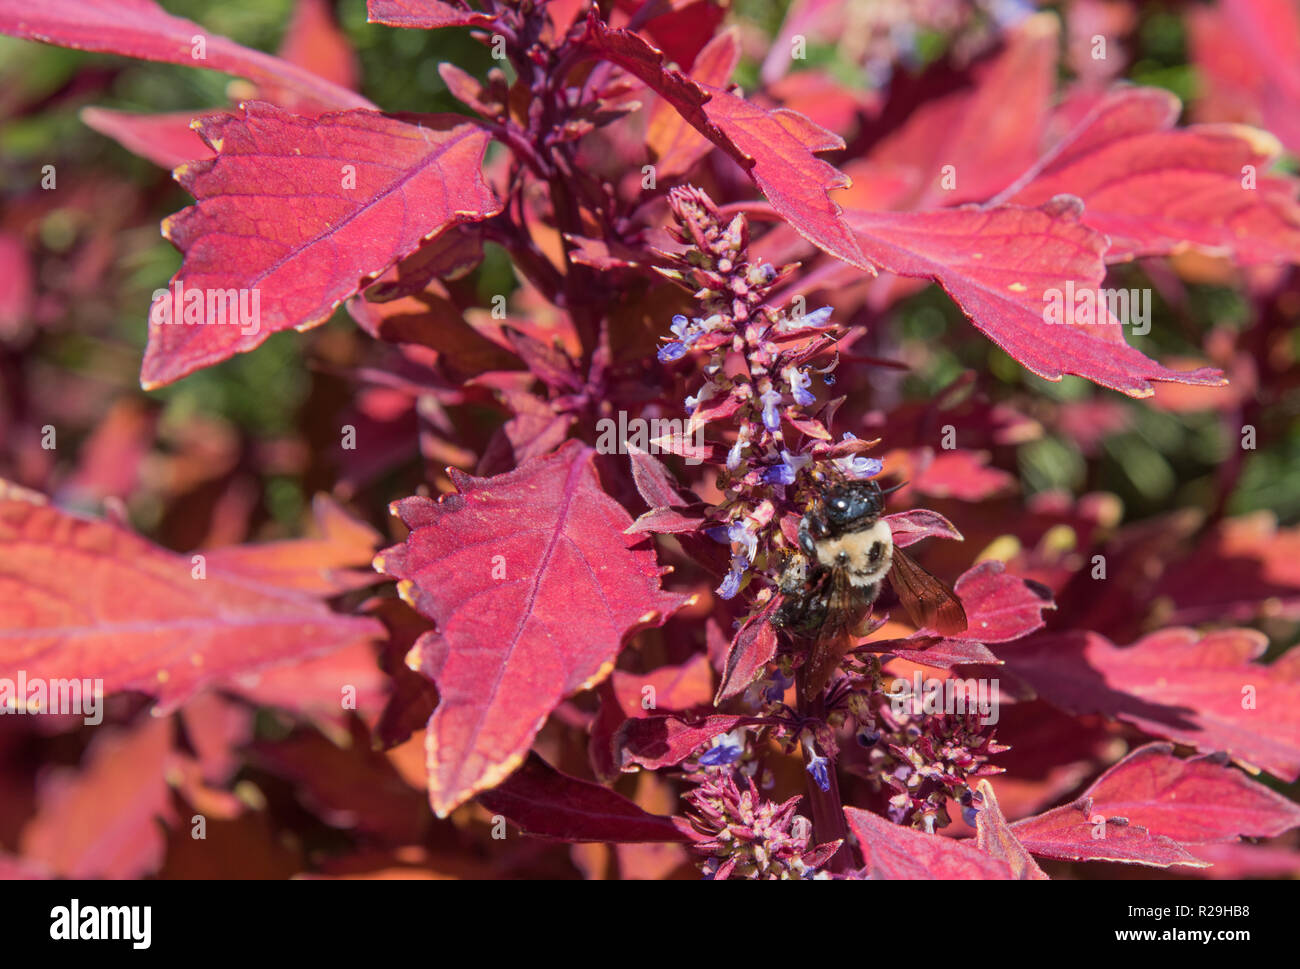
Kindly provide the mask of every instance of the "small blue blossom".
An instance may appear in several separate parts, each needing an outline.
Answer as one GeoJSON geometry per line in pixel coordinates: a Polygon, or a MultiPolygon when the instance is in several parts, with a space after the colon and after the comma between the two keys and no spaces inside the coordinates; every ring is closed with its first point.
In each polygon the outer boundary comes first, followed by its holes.
{"type": "Polygon", "coordinates": [[[716,591],[721,598],[729,600],[738,593],[744,574],[750,563],[743,553],[733,554],[730,571],[716,591]]]}
{"type": "Polygon", "coordinates": [[[690,322],[686,316],[679,314],[672,317],[670,328],[674,334],[683,340],[687,340],[687,330],[690,322]]]}
{"type": "MultiPolygon", "coordinates": [[[[880,459],[858,455],[835,459],[833,463],[848,477],[860,480],[874,477],[880,474],[883,469],[883,463],[880,459]]],[[[856,436],[846,431],[843,436],[843,441],[857,440],[856,436]]]]}
{"type": "Polygon", "coordinates": [[[813,777],[822,791],[827,792],[830,788],[830,781],[828,768],[829,762],[825,756],[814,754],[807,765],[806,769],[813,777]]]}
{"type": "Polygon", "coordinates": [[[747,442],[743,436],[738,438],[729,450],[726,461],[726,466],[729,471],[736,471],[740,466],[742,459],[743,450],[747,442]]]}
{"type": "Polygon", "coordinates": [[[738,760],[742,753],[742,748],[737,745],[725,742],[713,747],[697,759],[701,766],[716,767],[731,764],[738,760]]]}
{"type": "Polygon", "coordinates": [[[781,394],[773,389],[763,393],[760,397],[762,405],[762,421],[768,431],[774,432],[780,429],[780,414],[778,408],[781,401],[781,394]]]}
{"type": "Polygon", "coordinates": [[[685,344],[677,341],[673,341],[661,347],[658,351],[658,358],[661,363],[667,363],[681,358],[687,352],[687,348],[685,344]]]}
{"type": "Polygon", "coordinates": [[[795,471],[787,464],[783,462],[778,464],[768,466],[761,473],[761,479],[765,484],[789,486],[793,484],[795,479],[795,471]]]}
{"type": "Polygon", "coordinates": [[[962,813],[963,819],[971,828],[976,827],[978,812],[974,807],[969,805],[962,808],[962,813]]]}
{"type": "Polygon", "coordinates": [[[764,691],[764,699],[768,702],[778,702],[782,700],[786,691],[794,682],[794,678],[787,678],[779,668],[774,674],[772,678],[772,685],[764,691]]]}
{"type": "Polygon", "coordinates": [[[743,545],[747,559],[751,561],[757,556],[757,546],[758,538],[754,531],[754,523],[749,520],[743,519],[732,522],[728,527],[728,538],[734,544],[743,545]]]}
{"type": "Polygon", "coordinates": [[[799,317],[789,318],[786,325],[786,329],[797,329],[820,326],[828,321],[833,312],[832,306],[825,306],[799,317]]]}
{"type": "Polygon", "coordinates": [[[783,373],[790,386],[792,395],[796,403],[806,407],[815,404],[815,397],[806,389],[811,386],[812,380],[806,371],[802,371],[790,366],[783,373]]]}

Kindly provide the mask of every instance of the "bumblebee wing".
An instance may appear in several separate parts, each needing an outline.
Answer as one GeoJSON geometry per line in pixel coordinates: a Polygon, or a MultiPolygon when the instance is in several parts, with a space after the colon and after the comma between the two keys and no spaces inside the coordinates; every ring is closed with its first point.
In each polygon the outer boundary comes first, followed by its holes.
{"type": "Polygon", "coordinates": [[[889,577],[909,617],[918,628],[930,628],[946,636],[956,635],[966,630],[968,625],[966,614],[960,600],[947,585],[927,571],[901,549],[895,545],[889,577]]]}

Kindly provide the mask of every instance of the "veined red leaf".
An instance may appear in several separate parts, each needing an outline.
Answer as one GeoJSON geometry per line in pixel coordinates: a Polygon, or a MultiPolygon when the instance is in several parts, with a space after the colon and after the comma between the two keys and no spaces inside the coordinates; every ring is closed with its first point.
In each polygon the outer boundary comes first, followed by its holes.
{"type": "Polygon", "coordinates": [[[572,842],[638,843],[643,842],[685,842],[689,840],[668,817],[651,814],[620,794],[605,787],[563,774],[532,752],[519,768],[497,787],[478,796],[480,803],[490,811],[508,818],[527,834],[572,842]]]}
{"type": "Polygon", "coordinates": [[[844,807],[844,813],[863,857],[865,877],[869,879],[906,880],[1008,880],[1015,877],[1007,862],[975,847],[973,843],[960,841],[937,834],[928,834],[895,824],[874,813],[854,807],[844,807]]]}
{"type": "Polygon", "coordinates": [[[439,633],[423,637],[417,646],[424,671],[437,683],[441,700],[428,724],[429,799],[441,817],[472,796],[499,783],[521,763],[538,729],[561,699],[601,681],[610,671],[624,639],[637,628],[661,623],[687,599],[662,590],[654,552],[623,533],[631,517],[599,487],[590,450],[572,441],[555,453],[493,478],[475,478],[451,470],[458,491],[437,501],[411,497],[395,503],[394,510],[411,530],[405,544],[385,550],[375,560],[376,568],[398,578],[402,597],[437,623],[439,633]]]}
{"type": "Polygon", "coordinates": [[[909,213],[879,213],[851,210],[845,214],[872,261],[898,275],[933,279],[941,285],[977,327],[1021,364],[1045,379],[1058,381],[1069,372],[1135,397],[1151,396],[1153,379],[1222,385],[1221,371],[1206,368],[1182,373],[1167,369],[1126,344],[1119,325],[1102,302],[1106,322],[1092,325],[1048,324],[1046,310],[1052,291],[1099,290],[1104,280],[1106,238],[1081,223],[1078,199],[1059,196],[1040,208],[1005,206],[987,209],[973,207],[909,213]]]}
{"type": "Polygon", "coordinates": [[[492,15],[473,10],[461,0],[446,3],[439,0],[367,0],[367,21],[388,26],[417,29],[433,29],[458,26],[476,26],[492,23],[496,18],[492,15]]]}
{"type": "Polygon", "coordinates": [[[1073,803],[1015,823],[1011,827],[1012,832],[1026,849],[1036,856],[1072,861],[1104,861],[1167,868],[1175,866],[1201,868],[1209,866],[1171,838],[1152,833],[1142,826],[1130,824],[1122,815],[1108,816],[1094,806],[1090,798],[1084,797],[1073,803]]]}
{"type": "MultiPolygon", "coordinates": [[[[1300,825],[1300,806],[1235,769],[1208,755],[1184,759],[1173,756],[1173,744],[1156,742],[1141,747],[1110,768],[1083,795],[1092,798],[1094,812],[1127,818],[1129,823],[1146,827],[1154,834],[1167,836],[1182,844],[1202,844],[1235,840],[1239,837],[1269,838],[1300,825]]],[[[1020,822],[1032,829],[1032,823],[1020,822]]]]}
{"type": "Polygon", "coordinates": [[[1097,106],[1087,118],[1042,159],[1001,200],[1034,207],[1061,193],[1071,193],[1084,201],[1083,223],[1110,237],[1105,259],[1109,264],[1139,257],[1174,253],[1192,247],[1227,256],[1242,265],[1300,261],[1300,206],[1296,204],[1297,182],[1292,178],[1265,174],[1283,148],[1272,135],[1242,126],[1201,125],[1174,130],[1181,105],[1175,96],[1161,89],[1137,88],[1117,91],[1097,106]]]}
{"type": "Polygon", "coordinates": [[[362,286],[450,224],[484,219],[501,209],[480,172],[488,135],[472,125],[447,122],[445,127],[406,123],[371,112],[344,112],[313,119],[298,117],[263,102],[250,102],[242,115],[203,119],[199,132],[219,157],[177,169],[177,179],[199,202],[164,221],[164,233],[186,256],[172,286],[152,307],[150,337],[140,379],[146,388],[156,387],[259,345],[274,331],[315,326],[362,286]],[[230,313],[223,295],[232,290],[252,312],[230,313]],[[178,285],[206,302],[185,298],[175,306],[178,285]]]}
{"type": "Polygon", "coordinates": [[[840,259],[867,273],[875,272],[846,223],[839,205],[829,198],[830,190],[847,187],[850,179],[813,153],[844,148],[843,140],[795,112],[782,109],[768,111],[718,87],[694,81],[663,63],[663,54],[633,32],[609,28],[593,14],[588,21],[587,43],[594,54],[624,67],[674,107],[693,126],[740,164],[778,213],[806,239],[840,259]]]}
{"type": "Polygon", "coordinates": [[[0,0],[0,33],[74,49],[113,54],[224,72],[245,78],[267,88],[287,90],[308,103],[327,109],[374,108],[366,98],[285,60],[241,46],[194,23],[168,13],[151,0],[47,0],[35,6],[22,0],[0,0]]]}
{"type": "MultiPolygon", "coordinates": [[[[685,174],[713,149],[713,144],[693,127],[679,111],[665,99],[659,98],[651,109],[646,136],[647,144],[655,153],[656,177],[667,180],[685,174]]],[[[700,51],[689,73],[695,81],[715,87],[721,87],[727,84],[739,61],[740,47],[737,32],[733,29],[716,36],[700,51]]]]}
{"type": "Polygon", "coordinates": [[[1007,670],[1030,684],[1045,701],[1073,713],[1096,713],[1125,721],[1151,734],[1192,746],[1206,753],[1223,751],[1246,765],[1261,768],[1293,782],[1300,771],[1300,654],[1287,655],[1268,666],[1252,662],[1267,649],[1268,640],[1252,629],[1222,629],[1201,636],[1187,628],[1170,628],[1148,635],[1131,646],[1119,649],[1098,633],[1079,632],[1042,636],[998,649],[1007,670]]]}
{"type": "Polygon", "coordinates": [[[102,679],[105,694],[134,689],[154,696],[161,707],[170,708],[212,682],[375,639],[384,631],[373,619],[335,614],[319,599],[295,588],[271,584],[263,573],[252,575],[167,551],[111,522],[80,518],[29,499],[0,493],[0,670],[25,670],[29,679],[102,679]]]}

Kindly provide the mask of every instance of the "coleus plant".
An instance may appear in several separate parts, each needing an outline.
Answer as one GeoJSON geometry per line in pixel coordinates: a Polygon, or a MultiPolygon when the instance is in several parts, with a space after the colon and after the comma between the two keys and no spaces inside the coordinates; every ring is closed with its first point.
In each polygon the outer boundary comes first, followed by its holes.
{"type": "MultiPolygon", "coordinates": [[[[395,515],[393,545],[323,495],[315,507],[318,536],[179,555],[134,533],[120,517],[86,519],[14,484],[0,496],[0,675],[100,679],[107,694],[146,694],[156,718],[132,721],[88,752],[86,773],[26,827],[15,872],[138,876],[161,864],[153,816],[175,817],[163,775],[187,802],[222,817],[243,810],[227,790],[229,748],[302,785],[390,850],[420,842],[407,787],[382,754],[341,761],[325,741],[252,739],[248,708],[281,706],[347,737],[396,751],[423,729],[422,781],[435,816],[567,842],[617,845],[621,872],[666,874],[690,856],[710,878],[1046,878],[1038,859],[1269,874],[1280,862],[1238,840],[1277,837],[1300,824],[1300,808],[1259,779],[1300,777],[1300,650],[1259,662],[1270,641],[1254,626],[1264,612],[1300,619],[1294,535],[1245,518],[1122,527],[1105,498],[1041,495],[995,520],[973,508],[1015,490],[987,451],[1034,435],[1034,420],[988,397],[973,371],[931,401],[901,402],[889,333],[897,307],[931,281],[1010,359],[1047,382],[1073,376],[1138,399],[1169,383],[1229,402],[1235,355],[1219,346],[1209,363],[1162,363],[1132,345],[1103,285],[1111,268],[1139,260],[1155,275],[1189,252],[1240,267],[1265,320],[1294,311],[1300,226],[1295,180],[1275,166],[1284,144],[1258,127],[1178,123],[1182,105],[1168,90],[1116,83],[1121,58],[1070,62],[1071,82],[1060,84],[1061,19],[1024,8],[1000,23],[958,3],[941,20],[954,52],[917,74],[904,72],[872,23],[856,56],[877,87],[857,90],[795,66],[808,41],[843,29],[854,4],[794,3],[749,92],[731,84],[748,44],[713,0],[369,1],[370,22],[408,31],[470,28],[494,60],[485,77],[437,64],[459,114],[387,113],[356,92],[341,59],[308,56],[338,38],[321,3],[305,3],[281,58],[243,47],[143,0],[0,0],[0,31],[63,46],[216,70],[242,78],[230,107],[151,116],[88,108],[86,123],[174,173],[196,202],[162,224],[184,261],[149,309],[141,386],[156,389],[345,310],[376,345],[352,376],[404,437],[382,441],[378,421],[341,427],[343,457],[373,489],[418,452],[423,491],[375,494],[395,515]],[[822,676],[809,677],[815,646],[779,621],[782,607],[806,592],[783,577],[807,548],[800,527],[836,486],[899,482],[884,516],[896,550],[918,545],[965,609],[963,633],[926,628],[889,592],[822,676]],[[124,765],[136,798],[113,842],[60,838],[99,777],[124,765]],[[928,702],[975,681],[999,691],[1000,713],[928,702]],[[483,298],[485,253],[508,253],[517,284],[483,298]],[[256,295],[223,323],[209,319],[212,294],[256,295]],[[1092,315],[1070,326],[1044,313],[1059,293],[1092,315]],[[185,744],[158,725],[166,713],[185,726],[185,744]],[[339,690],[361,716],[337,723],[339,690]]],[[[1300,52],[1300,29],[1276,3],[1229,0],[1233,25],[1280,22],[1300,52]]],[[[1246,103],[1293,138],[1274,87],[1246,103]]],[[[1067,29],[1098,14],[1089,2],[1066,8],[1067,29]]],[[[1232,44],[1262,44],[1260,30],[1239,29],[1232,44]]]]}

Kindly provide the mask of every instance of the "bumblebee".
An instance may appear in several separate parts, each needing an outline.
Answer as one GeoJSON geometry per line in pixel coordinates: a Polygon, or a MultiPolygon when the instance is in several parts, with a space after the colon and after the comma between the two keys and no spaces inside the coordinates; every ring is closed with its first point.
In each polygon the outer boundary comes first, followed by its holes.
{"type": "Polygon", "coordinates": [[[782,602],[771,622],[800,638],[812,641],[805,676],[805,696],[818,695],[853,642],[853,638],[869,632],[871,612],[887,575],[914,625],[951,637],[967,629],[965,611],[953,591],[894,545],[889,523],[881,518],[886,492],[874,481],[852,481],[830,485],[815,501],[802,518],[798,529],[799,551],[788,559],[779,582],[782,602]]]}

